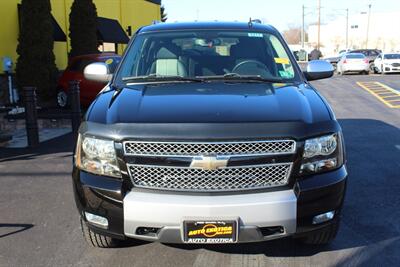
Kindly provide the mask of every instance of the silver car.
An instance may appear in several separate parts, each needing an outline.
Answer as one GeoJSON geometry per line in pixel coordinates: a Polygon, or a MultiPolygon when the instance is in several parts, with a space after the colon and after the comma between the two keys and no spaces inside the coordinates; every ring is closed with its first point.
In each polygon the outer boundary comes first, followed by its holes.
{"type": "Polygon", "coordinates": [[[347,53],[342,56],[337,65],[337,73],[339,74],[343,74],[351,72],[369,74],[369,69],[370,67],[368,58],[366,58],[364,54],[360,53],[347,53]]]}

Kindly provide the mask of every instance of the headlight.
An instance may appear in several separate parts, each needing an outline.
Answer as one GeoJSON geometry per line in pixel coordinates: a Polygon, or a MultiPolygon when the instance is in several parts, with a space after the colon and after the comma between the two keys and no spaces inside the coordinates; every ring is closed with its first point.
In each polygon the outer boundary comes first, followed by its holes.
{"type": "Polygon", "coordinates": [[[323,136],[323,137],[306,140],[304,150],[303,157],[305,158],[309,158],[320,155],[324,156],[332,154],[336,149],[337,147],[337,136],[335,135],[330,135],[328,136],[323,136]]]}
{"type": "Polygon", "coordinates": [[[79,135],[78,139],[76,152],[75,156],[75,160],[76,166],[80,169],[91,173],[108,176],[117,177],[121,177],[120,170],[117,163],[116,155],[113,141],[83,136],[79,135]]]}
{"type": "Polygon", "coordinates": [[[321,137],[305,140],[302,164],[300,168],[300,174],[308,174],[332,170],[335,169],[343,164],[343,151],[341,141],[341,135],[337,133],[321,137]]]}

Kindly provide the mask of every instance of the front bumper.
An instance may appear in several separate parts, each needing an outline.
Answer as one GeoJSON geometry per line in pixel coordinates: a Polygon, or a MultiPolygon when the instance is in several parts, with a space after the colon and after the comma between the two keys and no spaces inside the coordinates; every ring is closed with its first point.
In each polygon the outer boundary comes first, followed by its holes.
{"type": "Polygon", "coordinates": [[[239,233],[238,242],[260,241],[286,235],[294,234],[296,230],[296,197],[293,190],[285,190],[267,193],[212,196],[181,195],[159,194],[155,193],[133,192],[128,193],[124,199],[124,230],[126,236],[137,238],[168,243],[179,243],[183,242],[182,237],[183,221],[186,219],[209,220],[209,221],[239,218],[239,233]],[[283,227],[283,232],[276,233],[272,235],[263,236],[259,228],[266,227],[274,227],[279,226],[283,227]],[[160,228],[157,234],[151,235],[138,235],[136,231],[139,227],[160,228]]]}
{"type": "Polygon", "coordinates": [[[77,206],[82,216],[86,212],[106,217],[109,223],[108,229],[102,229],[90,224],[87,225],[94,231],[116,238],[121,238],[131,237],[145,240],[169,243],[182,243],[182,224],[185,219],[209,219],[213,220],[239,218],[239,231],[238,242],[250,242],[268,240],[290,235],[301,235],[327,225],[330,221],[319,225],[312,225],[312,217],[330,211],[336,211],[335,221],[339,215],[345,193],[347,174],[345,166],[339,169],[331,172],[315,175],[299,181],[291,188],[276,191],[223,195],[174,194],[151,191],[130,190],[128,185],[125,181],[89,174],[75,169],[73,173],[74,188],[77,206]],[[144,234],[138,233],[138,229],[143,227],[158,229],[156,233],[144,234]],[[280,226],[284,230],[277,232],[265,231],[263,230],[280,226]]]}
{"type": "Polygon", "coordinates": [[[385,64],[383,67],[383,72],[386,73],[399,73],[400,71],[400,67],[386,66],[385,64]]]}

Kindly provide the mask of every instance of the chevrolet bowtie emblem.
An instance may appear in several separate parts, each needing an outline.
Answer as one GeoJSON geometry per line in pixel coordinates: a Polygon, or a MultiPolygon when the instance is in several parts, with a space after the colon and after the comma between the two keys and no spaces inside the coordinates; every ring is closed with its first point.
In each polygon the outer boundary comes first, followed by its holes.
{"type": "Polygon", "coordinates": [[[194,157],[192,160],[190,167],[193,168],[199,168],[205,170],[214,170],[226,167],[228,163],[229,157],[225,157],[205,156],[201,156],[199,157],[194,157]]]}

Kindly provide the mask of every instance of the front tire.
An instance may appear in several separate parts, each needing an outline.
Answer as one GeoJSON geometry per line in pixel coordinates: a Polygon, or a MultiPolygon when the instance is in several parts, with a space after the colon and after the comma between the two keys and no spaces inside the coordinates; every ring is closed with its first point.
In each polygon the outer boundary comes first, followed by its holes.
{"type": "Polygon", "coordinates": [[[112,248],[117,246],[117,243],[115,239],[104,235],[93,232],[87,225],[85,221],[81,218],[80,220],[82,233],[84,238],[88,244],[92,247],[101,248],[112,248]]]}
{"type": "Polygon", "coordinates": [[[336,221],[323,228],[316,230],[306,234],[305,236],[300,239],[301,242],[308,245],[324,245],[329,243],[333,241],[338,233],[340,222],[341,221],[337,220],[336,221]]]}

